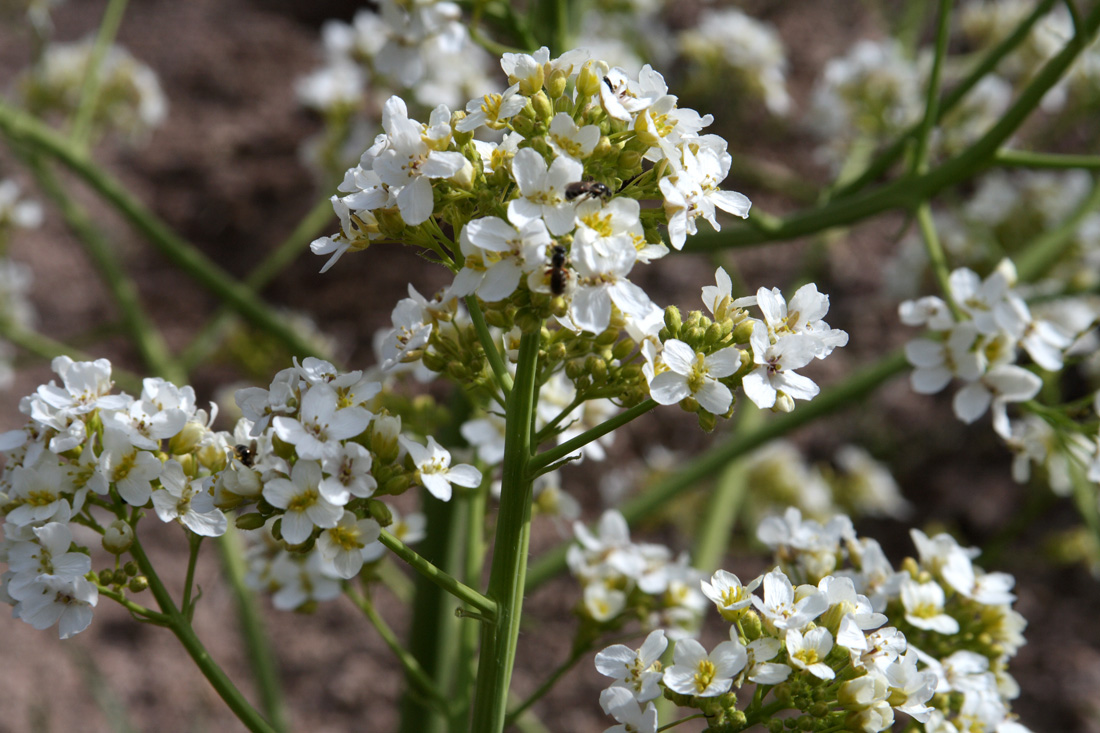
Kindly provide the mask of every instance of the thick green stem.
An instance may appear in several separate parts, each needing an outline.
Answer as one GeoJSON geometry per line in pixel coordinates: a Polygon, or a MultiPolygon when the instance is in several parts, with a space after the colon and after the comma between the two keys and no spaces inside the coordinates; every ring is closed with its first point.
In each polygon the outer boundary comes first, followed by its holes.
{"type": "Polygon", "coordinates": [[[117,181],[54,132],[34,118],[0,101],[0,132],[12,140],[56,158],[80,177],[116,209],[159,251],[184,272],[223,301],[279,339],[296,354],[301,356],[316,355],[315,346],[296,332],[285,319],[271,309],[247,287],[230,276],[192,245],[181,238],[134,197],[117,181]]]}
{"type": "Polygon", "coordinates": [[[1038,169],[1077,169],[1100,170],[1100,155],[1087,155],[1044,153],[1006,149],[1002,149],[996,154],[995,161],[998,166],[1008,167],[1038,169]]]}
{"type": "Polygon", "coordinates": [[[136,537],[130,550],[131,554],[148,580],[149,588],[162,612],[168,617],[168,625],[200,670],[229,708],[250,731],[261,733],[278,733],[245,698],[211,656],[197,636],[185,615],[178,609],[136,537]]]}
{"type": "Polygon", "coordinates": [[[284,700],[284,693],[280,682],[276,660],[254,592],[245,585],[246,566],[244,548],[234,523],[230,521],[226,533],[216,541],[224,577],[228,584],[233,596],[239,623],[254,681],[260,695],[261,705],[266,716],[276,730],[288,731],[289,727],[284,700]]]}
{"type": "MultiPolygon", "coordinates": [[[[891,378],[909,367],[903,352],[897,351],[869,367],[864,368],[842,383],[824,391],[811,402],[800,406],[794,411],[767,422],[760,428],[742,435],[736,435],[706,451],[680,470],[651,487],[646,493],[628,502],[622,509],[623,516],[632,523],[651,515],[690,488],[699,485],[730,462],[766,443],[789,433],[803,425],[861,400],[891,378]]],[[[532,564],[528,573],[528,588],[529,592],[564,570],[566,553],[569,543],[564,543],[545,554],[532,564]]]]}
{"type": "Polygon", "coordinates": [[[939,115],[938,108],[941,76],[949,38],[952,0],[940,0],[939,19],[933,64],[928,84],[924,117],[921,122],[917,136],[917,144],[910,170],[914,173],[923,173],[926,169],[932,133],[939,115]]]}
{"type": "Polygon", "coordinates": [[[495,620],[485,626],[479,663],[472,727],[478,733],[498,733],[503,729],[507,712],[508,694],[518,639],[529,547],[532,498],[532,481],[528,466],[532,449],[532,424],[537,395],[536,383],[540,334],[538,330],[521,336],[515,382],[507,402],[506,417],[507,425],[500,505],[498,514],[492,566],[487,595],[497,603],[498,612],[495,620]]]}

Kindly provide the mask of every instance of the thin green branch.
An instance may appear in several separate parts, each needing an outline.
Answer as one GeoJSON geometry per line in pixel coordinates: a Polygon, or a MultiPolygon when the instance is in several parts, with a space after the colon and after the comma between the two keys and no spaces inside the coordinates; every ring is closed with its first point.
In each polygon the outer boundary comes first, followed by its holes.
{"type": "MultiPolygon", "coordinates": [[[[1057,0],[1041,0],[1030,14],[1006,37],[989,51],[966,77],[944,97],[936,117],[937,122],[950,111],[988,74],[993,71],[1002,60],[1026,39],[1035,23],[1050,11],[1057,0]]],[[[861,190],[884,173],[901,158],[913,136],[919,132],[922,122],[918,122],[905,132],[873,161],[864,172],[834,192],[833,199],[849,196],[861,190]]]]}
{"type": "Polygon", "coordinates": [[[534,475],[542,469],[568,456],[588,444],[628,423],[656,407],[657,403],[650,398],[616,415],[605,422],[555,447],[542,452],[532,457],[529,462],[529,467],[534,475]]]}
{"type": "Polygon", "coordinates": [[[690,251],[708,251],[716,249],[750,246],[770,241],[790,239],[853,223],[891,209],[910,209],[948,187],[969,179],[992,162],[997,151],[1039,104],[1042,98],[1061,78],[1095,34],[1100,22],[1100,6],[1096,6],[1083,22],[1088,37],[1076,36],[1036,74],[996,124],[968,149],[923,175],[903,177],[872,191],[834,199],[819,207],[783,218],[777,226],[765,231],[744,224],[734,225],[719,233],[701,232],[688,240],[687,247],[690,251]]]}
{"type": "Polygon", "coordinates": [[[36,119],[0,101],[0,132],[14,141],[56,158],[75,173],[116,209],[159,251],[184,272],[223,301],[282,341],[298,356],[317,355],[315,346],[296,332],[287,321],[256,296],[250,289],[230,276],[192,245],[184,240],[127,191],[118,180],[108,174],[58,135],[36,119]]]}
{"type": "MultiPolygon", "coordinates": [[[[770,441],[781,437],[806,424],[857,402],[908,367],[904,354],[900,349],[868,367],[863,368],[841,383],[824,391],[811,402],[799,406],[795,411],[779,416],[753,431],[733,436],[703,453],[680,470],[657,483],[640,496],[626,503],[621,511],[628,522],[635,522],[651,515],[687,490],[700,485],[730,462],[770,441]]],[[[527,590],[530,592],[565,569],[565,556],[569,543],[563,543],[531,563],[527,577],[527,590]]]]}
{"type": "Polygon", "coordinates": [[[470,295],[465,297],[465,302],[479,339],[481,345],[499,386],[506,398],[511,390],[513,380],[503,360],[491,333],[475,296],[470,295]]]}
{"type": "Polygon", "coordinates": [[[1100,155],[1085,155],[1042,153],[1005,149],[1001,149],[995,157],[995,162],[998,166],[1035,169],[1075,169],[1100,170],[1100,155]]]}
{"type": "Polygon", "coordinates": [[[918,206],[916,214],[917,221],[934,274],[941,292],[948,303],[957,320],[962,320],[962,314],[957,303],[954,301],[950,287],[949,269],[944,250],[935,227],[930,204],[925,202],[918,206]]]}
{"type": "Polygon", "coordinates": [[[73,145],[82,150],[86,149],[91,135],[95,110],[98,102],[102,79],[102,63],[116,35],[126,9],[129,0],[110,0],[102,18],[87,66],[80,94],[78,105],[69,138],[73,145]]]}
{"type": "Polygon", "coordinates": [[[506,726],[511,725],[536,702],[546,695],[562,677],[572,669],[580,660],[584,658],[591,649],[589,644],[578,649],[574,649],[566,660],[556,668],[546,680],[524,700],[513,708],[507,715],[505,721],[506,726]]]}
{"type": "Polygon", "coordinates": [[[160,332],[148,317],[134,282],[126,273],[112,244],[84,210],[65,190],[54,174],[39,156],[32,154],[25,156],[25,161],[33,173],[40,188],[56,204],[72,233],[81,241],[93,264],[121,312],[123,324],[146,365],[154,374],[180,385],[186,383],[186,374],[178,368],[160,332]]]}
{"type": "MultiPolygon", "coordinates": [[[[243,282],[251,291],[258,292],[281,272],[302,253],[334,216],[330,199],[326,198],[316,203],[295,228],[275,250],[250,272],[243,282]]],[[[188,374],[216,348],[226,329],[233,320],[235,312],[232,307],[222,306],[182,352],[179,361],[188,374]]]]}
{"type": "Polygon", "coordinates": [[[1024,282],[1031,282],[1046,274],[1075,242],[1078,227],[1083,220],[1100,209],[1100,181],[1094,180],[1092,190],[1070,215],[1057,226],[1040,234],[1023,253],[1016,257],[1017,273],[1024,282]]]}
{"type": "Polygon", "coordinates": [[[247,728],[255,733],[278,733],[246,699],[211,656],[194,631],[185,615],[178,609],[136,537],[129,551],[148,580],[150,590],[165,616],[169,627],[179,640],[200,670],[229,708],[247,728]]]}
{"type": "Polygon", "coordinates": [[[234,523],[230,521],[226,533],[216,541],[223,573],[233,596],[242,637],[247,651],[246,656],[258,691],[263,712],[276,730],[285,732],[290,729],[286,711],[284,693],[279,678],[277,660],[264,625],[262,614],[255,593],[245,585],[246,568],[244,547],[234,523]]]}
{"type": "MultiPolygon", "coordinates": [[[[91,361],[95,358],[81,350],[36,332],[26,330],[0,319],[0,337],[36,356],[49,360],[59,356],[68,356],[78,361],[91,361]]],[[[112,364],[112,379],[123,389],[132,393],[139,393],[142,389],[142,378],[125,370],[120,370],[112,364]]]]}
{"type": "Polygon", "coordinates": [[[917,142],[909,172],[918,174],[926,171],[932,134],[939,114],[938,109],[941,76],[949,38],[952,0],[940,0],[939,18],[933,63],[928,85],[924,115],[916,137],[917,142]]]}
{"type": "Polygon", "coordinates": [[[406,678],[413,681],[420,692],[430,699],[440,712],[447,713],[448,699],[436,688],[431,679],[413,655],[404,648],[394,632],[377,611],[368,597],[347,584],[345,588],[345,594],[368,619],[384,642],[401,664],[405,672],[406,678]]]}
{"type": "Polygon", "coordinates": [[[162,626],[168,626],[170,621],[167,615],[152,610],[131,601],[121,593],[117,592],[106,586],[101,585],[97,583],[96,586],[100,595],[106,597],[127,609],[133,616],[140,617],[151,623],[162,626]]]}
{"type": "Polygon", "coordinates": [[[497,603],[467,586],[426,560],[386,530],[382,530],[380,542],[408,564],[418,573],[458,599],[476,609],[480,614],[489,619],[495,618],[498,612],[497,603]]]}

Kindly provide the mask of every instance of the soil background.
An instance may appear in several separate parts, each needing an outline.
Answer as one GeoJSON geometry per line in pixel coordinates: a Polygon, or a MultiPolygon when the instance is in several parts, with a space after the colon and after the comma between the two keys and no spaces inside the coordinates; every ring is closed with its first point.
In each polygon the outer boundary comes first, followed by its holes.
{"type": "MultiPolygon", "coordinates": [[[[326,17],[351,18],[357,3],[224,0],[146,0],[130,4],[118,41],[157,71],[170,103],[170,119],[140,148],[104,142],[95,155],[158,215],[232,275],[243,277],[326,193],[298,157],[301,142],[320,127],[294,100],[294,81],[320,64],[319,24],[326,17]]],[[[7,617],[0,618],[0,732],[137,730],[187,733],[242,730],[168,632],[136,623],[105,598],[89,630],[66,642],[7,617]]],[[[829,456],[844,439],[862,442],[890,463],[915,512],[908,522],[860,522],[859,532],[880,540],[895,563],[912,552],[907,526],[947,528],[972,545],[990,544],[1040,489],[1012,483],[1007,452],[984,423],[967,428],[952,418],[948,396],[916,398],[899,378],[857,408],[802,431],[797,440],[811,456],[829,456]]],[[[1054,566],[1043,556],[1048,536],[1077,522],[1068,502],[1041,500],[1042,518],[1010,537],[1004,551],[980,562],[986,569],[1011,572],[1017,579],[1018,609],[1028,620],[1027,643],[1010,668],[1023,690],[1014,707],[1033,732],[1100,732],[1100,583],[1081,566],[1054,566]]],[[[294,731],[393,731],[403,678],[388,649],[348,603],[337,600],[308,615],[266,613],[294,731]]],[[[909,337],[896,323],[895,304],[879,294],[883,267],[906,223],[901,216],[887,216],[836,237],[725,254],[716,261],[735,264],[752,291],[764,284],[785,288],[801,274],[800,256],[813,247],[818,288],[832,296],[831,325],[849,331],[852,342],[809,375],[825,387],[909,337]]],[[[411,281],[424,293],[444,284],[443,276],[408,251],[381,247],[346,258],[321,277],[322,260],[305,252],[261,293],[270,302],[311,316],[351,369],[372,363],[371,340],[411,281]]],[[[118,316],[83,252],[53,213],[42,229],[18,236],[10,256],[33,268],[39,330],[140,374],[140,361],[118,331],[118,316]]],[[[777,25],[790,51],[790,89],[800,110],[825,59],[845,52],[858,37],[881,35],[882,23],[866,2],[804,1],[746,3],[748,11],[777,25]]],[[[171,348],[181,349],[218,306],[215,300],[154,252],[69,176],[65,177],[124,256],[149,315],[162,327],[171,348]]],[[[568,655],[578,586],[565,578],[531,595],[514,688],[523,697],[568,655]]],[[[727,110],[710,110],[733,150],[780,162],[812,181],[825,181],[825,172],[813,164],[813,141],[795,122],[783,123],[735,102],[727,110]]],[[[194,622],[201,637],[232,678],[251,694],[229,592],[219,580],[213,548],[207,548],[197,576],[204,595],[194,622]]],[[[612,723],[597,705],[603,683],[588,658],[533,709],[554,733],[601,731],[612,723]]],[[[685,454],[701,450],[711,439],[669,412],[649,417],[618,440],[608,465],[626,468],[657,442],[685,454]]],[[[651,268],[638,282],[659,302],[697,308],[698,287],[711,282],[716,259],[683,255],[651,268]]],[[[202,401],[218,398],[226,384],[267,384],[221,353],[195,371],[191,379],[202,401]]],[[[11,390],[0,394],[0,429],[19,427],[18,400],[51,377],[48,364],[26,356],[11,390]]],[[[93,32],[106,4],[98,0],[70,0],[53,12],[58,40],[76,40],[93,32]]],[[[146,523],[157,566],[178,582],[184,572],[185,540],[173,527],[146,523]]],[[[0,89],[9,89],[29,57],[28,39],[12,26],[0,25],[0,89]]],[[[689,548],[689,519],[705,506],[697,496],[681,502],[673,523],[639,530],[677,550],[689,548]]],[[[565,488],[580,500],[589,520],[599,515],[598,475],[587,467],[566,472],[565,488]]],[[[746,578],[766,569],[765,558],[745,542],[728,556],[724,567],[746,578]]],[[[769,212],[781,213],[791,205],[739,182],[736,170],[726,183],[769,212]]],[[[385,616],[404,635],[405,608],[383,591],[378,600],[385,616]]],[[[561,541],[555,526],[544,520],[535,527],[535,553],[561,541]]],[[[0,174],[21,176],[12,158],[0,150],[0,174]]]]}

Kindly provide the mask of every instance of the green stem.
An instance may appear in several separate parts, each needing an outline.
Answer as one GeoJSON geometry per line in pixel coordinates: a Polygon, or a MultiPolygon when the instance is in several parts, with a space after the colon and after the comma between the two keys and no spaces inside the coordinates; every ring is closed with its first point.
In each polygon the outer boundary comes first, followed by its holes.
{"type": "Polygon", "coordinates": [[[194,585],[194,576],[197,564],[198,555],[202,542],[202,536],[184,530],[189,543],[189,550],[188,561],[184,583],[183,597],[180,606],[182,612],[190,622],[193,617],[194,610],[192,596],[194,585]]]}
{"type": "Polygon", "coordinates": [[[532,457],[529,462],[529,466],[534,476],[541,470],[566,457],[588,444],[628,423],[656,407],[657,403],[650,398],[591,429],[555,447],[542,452],[532,457]]]}
{"type": "MultiPolygon", "coordinates": [[[[646,493],[627,503],[621,511],[630,524],[651,515],[687,490],[699,485],[730,462],[763,445],[787,434],[801,426],[861,400],[891,378],[908,368],[904,353],[899,350],[868,367],[862,369],[840,384],[824,391],[809,403],[800,406],[793,412],[785,414],[767,422],[761,427],[748,433],[736,435],[706,451],[678,472],[667,477],[650,488],[646,493]]],[[[563,543],[532,563],[528,573],[528,593],[540,585],[564,570],[566,552],[570,543],[563,543]]]]}
{"type": "MultiPolygon", "coordinates": [[[[465,566],[463,576],[464,582],[471,586],[481,582],[487,549],[486,524],[490,487],[489,481],[483,481],[482,485],[471,495],[467,515],[465,566]]],[[[480,630],[479,624],[466,623],[461,626],[459,665],[456,672],[454,689],[456,697],[467,703],[460,709],[456,705],[455,716],[452,720],[450,733],[462,733],[469,730],[469,704],[476,677],[476,661],[480,630]],[[461,711],[461,718],[457,717],[461,711]]]]}
{"type": "Polygon", "coordinates": [[[78,203],[68,195],[48,166],[36,155],[28,155],[25,159],[41,189],[54,201],[70,229],[82,243],[92,262],[121,312],[124,325],[146,365],[153,373],[179,385],[186,383],[186,373],[176,365],[162,336],[146,313],[133,280],[128,277],[112,244],[78,203]]]}
{"type": "MultiPolygon", "coordinates": [[[[937,122],[960,102],[984,77],[995,69],[1002,59],[1026,39],[1033,25],[1052,8],[1057,0],[1041,0],[1029,16],[1004,39],[988,52],[962,82],[946,95],[940,105],[936,120],[937,122]]],[[[904,133],[873,162],[863,173],[834,192],[833,198],[840,198],[854,194],[879,177],[903,155],[912,136],[918,133],[922,123],[918,123],[904,133]]]]}
{"type": "MultiPolygon", "coordinates": [[[[729,545],[740,508],[747,492],[747,464],[744,460],[730,461],[723,469],[709,498],[707,510],[701,519],[692,555],[692,565],[706,572],[722,567],[722,559],[729,545]]],[[[737,434],[757,429],[762,422],[763,415],[758,411],[741,411],[742,416],[737,426],[737,434]]]]}
{"type": "Polygon", "coordinates": [[[224,577],[228,584],[234,599],[239,624],[254,682],[258,690],[263,711],[274,729],[287,732],[290,728],[277,663],[255,594],[245,584],[246,567],[243,543],[234,523],[230,521],[226,533],[216,541],[224,577]]]}
{"type": "Polygon", "coordinates": [[[578,661],[584,658],[591,649],[591,645],[573,650],[568,659],[556,668],[552,674],[529,696],[510,711],[506,717],[505,725],[510,725],[536,702],[548,693],[558,681],[576,665],[578,661]]]}
{"type": "Polygon", "coordinates": [[[786,240],[853,223],[894,208],[909,209],[950,186],[971,178],[990,163],[999,148],[1016,130],[1038,105],[1047,91],[1056,84],[1100,26],[1100,6],[1096,6],[1083,22],[1089,37],[1076,36],[1037,73],[995,125],[968,149],[925,174],[916,176],[906,175],[873,191],[832,200],[820,207],[779,219],[775,226],[764,229],[743,225],[735,225],[720,233],[701,232],[690,239],[686,247],[691,251],[707,251],[715,249],[750,246],[769,241],[786,240]]]}
{"type": "Polygon", "coordinates": [[[92,124],[102,82],[101,73],[102,63],[116,35],[129,0],[110,0],[102,18],[85,73],[79,101],[69,138],[71,142],[77,149],[86,150],[92,130],[92,124]]]}
{"type": "Polygon", "coordinates": [[[439,709],[446,709],[447,700],[434,685],[431,679],[413,655],[403,648],[395,633],[377,612],[369,598],[348,585],[345,589],[345,594],[368,619],[379,635],[404,668],[407,678],[415,681],[418,690],[430,699],[439,709]]]}
{"type": "Polygon", "coordinates": [[[1094,181],[1092,191],[1078,206],[1075,211],[1056,227],[1045,231],[1033,240],[1026,250],[1016,258],[1018,276],[1025,282],[1031,282],[1046,274],[1075,242],[1078,227],[1081,222],[1100,208],[1100,182],[1094,181]]]}
{"type": "Polygon", "coordinates": [[[109,175],[54,132],[34,118],[0,101],[0,129],[6,137],[56,158],[73,171],[122,214],[151,244],[174,264],[223,301],[282,341],[298,356],[316,355],[315,347],[297,333],[282,316],[276,313],[244,285],[231,277],[192,245],[181,238],[127,191],[118,180],[109,175]]]}
{"type": "Polygon", "coordinates": [[[503,729],[507,711],[508,694],[518,639],[529,547],[532,498],[532,479],[528,464],[532,449],[532,425],[537,395],[536,386],[540,332],[536,330],[521,336],[515,382],[507,403],[506,417],[507,425],[501,492],[488,594],[497,604],[498,612],[494,621],[484,627],[471,729],[479,733],[498,733],[503,729]]]}
{"type": "MultiPolygon", "coordinates": [[[[77,361],[92,361],[94,357],[76,348],[38,333],[22,329],[0,319],[0,337],[36,356],[46,359],[52,359],[58,356],[67,355],[77,361]]],[[[142,378],[112,365],[112,380],[125,390],[132,393],[140,393],[142,389],[142,378]]]]}
{"type": "Polygon", "coordinates": [[[947,301],[957,320],[963,320],[963,315],[953,298],[950,287],[948,262],[940,240],[936,231],[929,202],[924,202],[918,206],[916,214],[918,224],[933,271],[942,294],[947,301]]]}
{"type": "Polygon", "coordinates": [[[939,116],[938,107],[943,61],[946,55],[949,37],[952,0],[940,0],[939,19],[933,64],[928,84],[926,99],[925,112],[917,134],[917,144],[910,169],[912,173],[923,173],[927,168],[928,156],[932,132],[939,116]]]}
{"type": "Polygon", "coordinates": [[[466,296],[465,301],[481,345],[499,386],[506,397],[510,392],[512,384],[512,379],[494,340],[475,296],[466,296]]]}
{"type": "MultiPolygon", "coordinates": [[[[334,216],[330,199],[323,199],[313,207],[279,246],[243,279],[244,284],[254,292],[258,292],[296,259],[334,216]]],[[[200,363],[204,361],[217,346],[234,316],[234,309],[223,305],[180,355],[179,361],[187,372],[191,372],[200,363]]]]}
{"type": "Polygon", "coordinates": [[[132,616],[143,618],[150,623],[163,626],[169,625],[169,618],[164,614],[157,612],[135,603],[126,598],[122,593],[114,591],[110,588],[97,583],[96,586],[99,594],[112,600],[127,609],[132,616]]]}
{"type": "Polygon", "coordinates": [[[163,613],[168,617],[168,625],[208,681],[230,709],[247,728],[255,733],[278,733],[245,698],[210,655],[194,631],[185,615],[178,609],[136,537],[129,551],[150,583],[149,588],[163,613]]]}
{"type": "Polygon", "coordinates": [[[998,166],[1035,169],[1077,169],[1100,170],[1100,155],[1086,155],[1043,153],[1006,149],[1002,149],[995,155],[995,162],[998,166]]]}
{"type": "Polygon", "coordinates": [[[408,564],[418,573],[460,600],[474,608],[487,619],[492,620],[499,614],[496,602],[462,583],[426,560],[386,530],[382,530],[380,542],[408,564]]]}

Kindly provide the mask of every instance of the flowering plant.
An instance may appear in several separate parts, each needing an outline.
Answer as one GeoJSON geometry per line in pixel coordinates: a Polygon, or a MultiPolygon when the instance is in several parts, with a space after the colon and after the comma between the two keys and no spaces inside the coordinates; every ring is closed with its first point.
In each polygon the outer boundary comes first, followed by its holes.
{"type": "MultiPolygon", "coordinates": [[[[339,183],[300,232],[329,278],[356,258],[380,258],[405,245],[445,272],[440,288],[423,294],[410,283],[375,342],[376,366],[345,370],[325,347],[179,238],[89,157],[89,145],[119,131],[137,146],[165,119],[167,106],[152,70],[110,43],[125,3],[112,2],[96,40],[44,51],[22,83],[23,109],[0,100],[0,133],[98,259],[151,376],[137,379],[106,360],[52,354],[53,377],[19,401],[23,426],[1,434],[2,597],[20,621],[67,639],[88,629],[103,599],[176,636],[232,712],[252,731],[289,727],[257,622],[247,622],[263,703],[254,707],[207,651],[192,624],[203,594],[194,577],[204,542],[218,541],[246,618],[254,611],[249,592],[269,592],[275,609],[306,613],[345,595],[374,627],[401,664],[410,693],[404,729],[497,731],[524,721],[557,679],[583,658],[613,682],[597,699],[616,731],[651,732],[699,718],[711,730],[889,730],[902,715],[916,731],[1025,731],[1010,707],[1019,690],[1007,666],[1024,641],[1012,575],[977,566],[978,551],[943,533],[909,532],[918,553],[895,566],[877,541],[859,536],[848,513],[905,517],[913,511],[887,470],[857,446],[839,450],[834,466],[810,467],[792,445],[765,442],[861,398],[910,365],[913,391],[932,395],[959,378],[953,413],[968,424],[991,412],[994,431],[1016,455],[1012,475],[1024,482],[1039,464],[1056,492],[1073,495],[1087,527],[1096,527],[1100,460],[1095,373],[1086,394],[1062,396],[1054,375],[1096,356],[1099,310],[1064,273],[1088,258],[1097,185],[1053,232],[977,273],[988,252],[950,264],[931,200],[991,164],[1099,168],[1094,156],[1026,156],[1001,147],[1040,106],[1069,110],[1100,21],[1100,8],[1070,11],[1069,40],[1004,81],[990,75],[1049,13],[1048,1],[1004,30],[978,65],[959,80],[948,56],[954,12],[945,0],[927,63],[914,63],[901,45],[862,43],[827,66],[813,100],[822,161],[838,176],[814,206],[783,218],[760,212],[731,187],[741,160],[707,115],[686,106],[651,64],[620,64],[570,43],[563,12],[554,27],[556,56],[509,7],[485,22],[516,48],[482,37],[482,6],[467,27],[455,3],[384,3],[324,32],[329,65],[299,83],[299,98],[325,117],[325,133],[306,147],[321,179],[339,169],[339,183]],[[928,329],[898,353],[823,389],[808,374],[850,342],[817,283],[747,287],[731,261],[709,264],[690,301],[668,306],[657,301],[678,254],[793,238],[866,219],[896,206],[915,214],[933,294],[897,301],[901,324],[928,329]],[[96,224],[55,178],[54,160],[72,169],[182,268],[295,354],[262,386],[240,386],[230,404],[204,406],[186,379],[201,356],[173,354],[142,310],[96,224]],[[569,485],[577,469],[608,458],[616,432],[652,411],[674,421],[675,405],[706,433],[729,428],[734,436],[588,528],[569,485]],[[516,700],[512,685],[527,591],[567,569],[578,585],[571,658],[528,698],[516,700]],[[694,553],[631,539],[638,520],[720,471],[694,553]],[[377,588],[408,586],[391,571],[394,557],[416,573],[412,639],[431,630],[431,643],[405,647],[375,606],[377,588]],[[761,572],[720,570],[742,498],[754,538],[775,554],[761,572]],[[179,525],[187,541],[187,572],[176,591],[146,545],[163,525],[179,525]],[[532,517],[540,512],[572,526],[573,541],[531,563],[532,517]],[[503,79],[487,85],[471,68],[486,50],[495,52],[503,79]],[[373,105],[380,114],[376,134],[365,139],[359,114],[373,105]],[[705,643],[711,604],[721,619],[720,643],[705,643]],[[72,120],[64,137],[44,121],[55,114],[72,120]],[[612,642],[614,633],[645,634],[640,646],[612,642]],[[364,94],[365,81],[402,93],[364,94]]],[[[792,112],[778,32],[736,11],[708,11],[679,45],[698,78],[724,68],[774,116],[792,112]],[[717,26],[749,39],[742,53],[717,53],[717,26]]],[[[47,354],[21,295],[26,275],[13,265],[4,334],[21,347],[47,354]]],[[[42,223],[43,210],[7,181],[0,183],[0,237],[42,223]]],[[[964,33],[976,32],[978,11],[968,8],[964,33]]],[[[996,209],[990,193],[970,210],[996,209]]],[[[49,33],[38,6],[34,32],[49,33]]],[[[777,188],[804,190],[781,175],[777,188]]]]}

